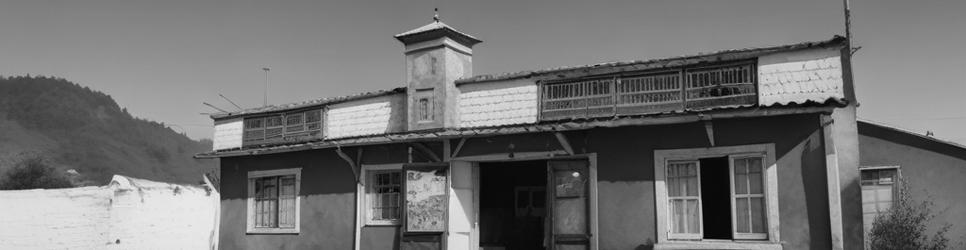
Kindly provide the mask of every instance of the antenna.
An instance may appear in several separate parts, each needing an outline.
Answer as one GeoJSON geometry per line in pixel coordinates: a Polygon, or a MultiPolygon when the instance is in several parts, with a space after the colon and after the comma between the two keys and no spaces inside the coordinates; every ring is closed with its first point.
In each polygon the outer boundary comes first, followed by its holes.
{"type": "Polygon", "coordinates": [[[433,18],[434,22],[440,22],[440,20],[438,12],[438,8],[434,8],[434,16],[433,18]]]}
{"type": "Polygon", "coordinates": [[[265,73],[264,95],[264,99],[263,106],[268,106],[268,90],[269,78],[269,74],[270,68],[266,67],[263,67],[262,69],[265,73]]]}
{"type": "Polygon", "coordinates": [[[203,102],[203,104],[208,106],[219,111],[226,113],[231,113],[223,109],[217,107],[213,105],[206,102],[203,102]]]}
{"type": "Polygon", "coordinates": [[[218,95],[233,105],[239,110],[240,110],[244,109],[231,100],[223,95],[219,93],[218,95]]]}
{"type": "Polygon", "coordinates": [[[847,46],[849,49],[850,53],[852,53],[852,43],[851,24],[851,20],[850,5],[849,0],[843,0],[845,28],[846,42],[847,46]]]}

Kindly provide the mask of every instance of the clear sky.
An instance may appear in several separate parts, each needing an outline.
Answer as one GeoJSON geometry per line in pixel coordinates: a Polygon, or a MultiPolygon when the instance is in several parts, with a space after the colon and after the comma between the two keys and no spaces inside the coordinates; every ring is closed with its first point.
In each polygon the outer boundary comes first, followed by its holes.
{"type": "MultiPolygon", "coordinates": [[[[193,138],[211,138],[212,128],[209,118],[198,113],[213,111],[201,103],[208,102],[227,109],[233,107],[217,95],[221,93],[247,108],[262,105],[263,67],[271,67],[269,102],[277,104],[404,86],[403,46],[391,36],[429,23],[436,6],[444,22],[485,41],[474,48],[475,74],[486,74],[613,61],[649,59],[737,48],[777,45],[827,39],[844,32],[841,0],[674,0],[662,1],[488,0],[484,1],[408,0],[381,1],[257,0],[210,1],[206,0],[63,0],[1,0],[0,5],[0,75],[31,75],[58,76],[109,94],[136,116],[175,125],[193,138]]],[[[966,143],[966,0],[852,0],[854,41],[861,49],[853,59],[861,117],[923,133],[929,129],[939,138],[966,143]]]]}

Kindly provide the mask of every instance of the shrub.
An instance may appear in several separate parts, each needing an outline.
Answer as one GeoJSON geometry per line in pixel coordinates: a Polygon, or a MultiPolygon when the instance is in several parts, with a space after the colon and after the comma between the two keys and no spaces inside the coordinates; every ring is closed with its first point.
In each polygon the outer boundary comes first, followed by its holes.
{"type": "Polygon", "coordinates": [[[927,250],[939,250],[947,248],[948,240],[945,235],[951,225],[947,222],[932,235],[928,235],[927,230],[928,224],[935,216],[932,210],[933,202],[929,199],[918,201],[913,200],[907,182],[900,180],[897,184],[897,192],[896,197],[890,209],[876,217],[869,232],[869,248],[873,250],[910,250],[914,249],[927,250]]]}
{"type": "Polygon", "coordinates": [[[0,190],[17,190],[43,188],[68,188],[73,186],[69,179],[64,175],[48,164],[42,157],[36,156],[28,156],[16,163],[14,167],[6,172],[0,179],[0,190]]]}

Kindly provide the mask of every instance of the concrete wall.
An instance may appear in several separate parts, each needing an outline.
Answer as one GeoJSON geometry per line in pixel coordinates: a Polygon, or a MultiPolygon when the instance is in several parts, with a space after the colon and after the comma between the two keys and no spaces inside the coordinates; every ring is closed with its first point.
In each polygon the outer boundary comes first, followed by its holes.
{"type": "Polygon", "coordinates": [[[324,131],[325,137],[329,139],[359,136],[389,133],[403,131],[406,123],[405,96],[401,94],[384,96],[352,101],[331,105],[325,114],[324,131]]]}
{"type": "Polygon", "coordinates": [[[153,182],[115,175],[110,186],[42,190],[0,191],[0,226],[0,249],[214,249],[217,245],[217,220],[219,194],[209,188],[153,182]]]}
{"type": "Polygon", "coordinates": [[[531,80],[523,79],[501,82],[478,84],[469,84],[458,86],[461,92],[458,101],[457,113],[460,121],[459,126],[464,128],[473,127],[485,127],[518,124],[536,123],[538,111],[538,86],[531,80]]]}
{"type": "Polygon", "coordinates": [[[222,198],[220,245],[222,249],[352,249],[353,244],[355,209],[355,177],[350,167],[331,149],[305,151],[257,156],[231,157],[221,158],[221,182],[222,198]],[[246,234],[246,225],[247,173],[251,171],[278,169],[301,168],[300,207],[300,234],[246,234]]]}
{"type": "Polygon", "coordinates": [[[946,222],[953,224],[947,235],[950,239],[950,246],[956,250],[966,246],[966,191],[966,159],[966,149],[957,150],[940,147],[931,147],[926,139],[918,138],[914,136],[904,136],[881,131],[874,131],[866,126],[860,126],[859,142],[861,151],[861,166],[899,166],[901,178],[911,186],[911,193],[914,200],[921,201],[929,199],[934,203],[933,210],[937,217],[931,221],[929,230],[933,232],[946,222]]]}

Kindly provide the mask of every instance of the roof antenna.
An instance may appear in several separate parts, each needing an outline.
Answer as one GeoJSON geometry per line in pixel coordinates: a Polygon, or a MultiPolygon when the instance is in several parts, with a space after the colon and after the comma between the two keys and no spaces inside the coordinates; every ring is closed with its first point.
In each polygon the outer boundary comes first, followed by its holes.
{"type": "Polygon", "coordinates": [[[243,108],[238,105],[230,99],[219,93],[218,95],[233,105],[239,110],[243,110],[243,108]]]}
{"type": "Polygon", "coordinates": [[[231,113],[223,109],[217,107],[213,105],[206,102],[203,102],[203,104],[217,110],[222,112],[225,113],[231,113]]]}
{"type": "Polygon", "coordinates": [[[440,20],[438,12],[438,8],[434,8],[434,16],[433,18],[434,22],[440,22],[440,20]]]}

